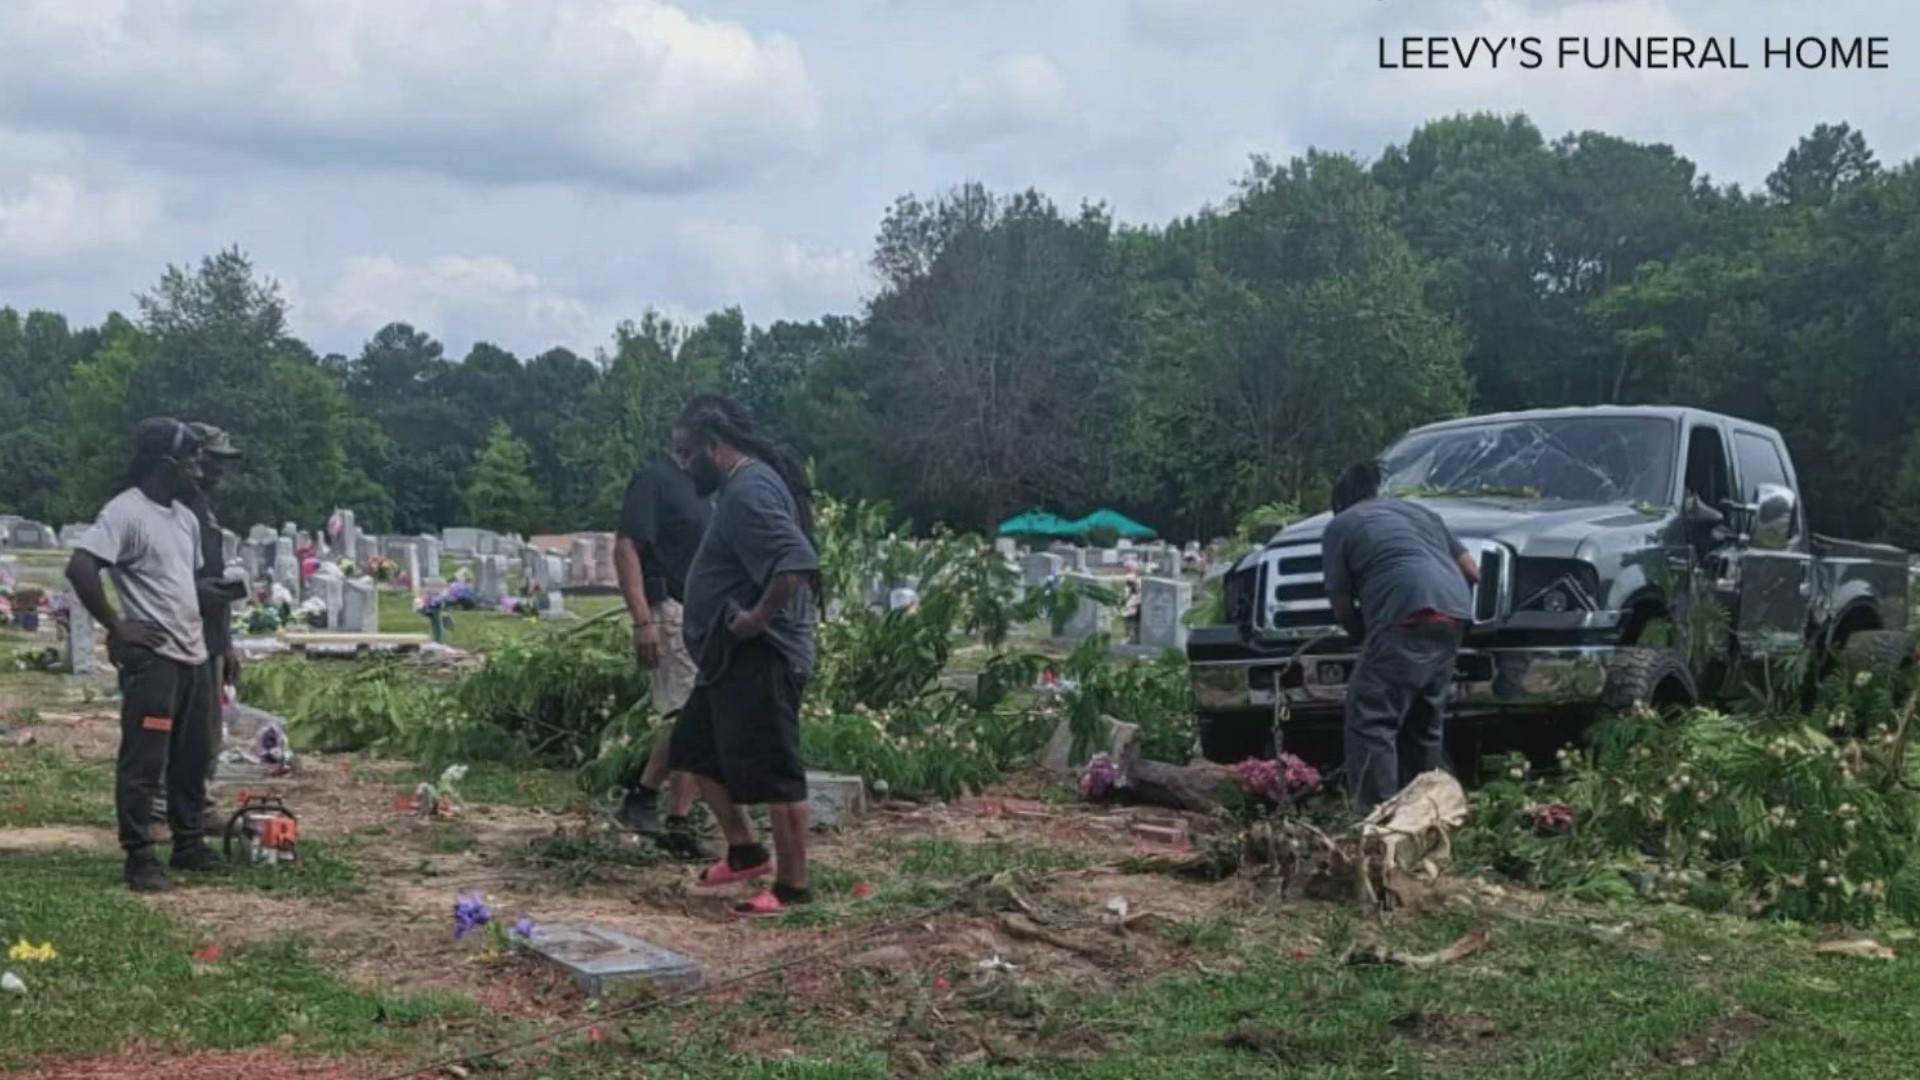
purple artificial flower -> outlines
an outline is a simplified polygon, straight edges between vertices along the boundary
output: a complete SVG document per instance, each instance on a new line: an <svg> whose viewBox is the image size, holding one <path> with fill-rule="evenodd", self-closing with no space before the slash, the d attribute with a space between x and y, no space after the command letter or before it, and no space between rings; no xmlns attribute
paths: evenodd
<svg viewBox="0 0 1920 1080"><path fill-rule="evenodd" d="M1080 783L1080 792L1083 799L1089 801L1097 800L1116 788L1126 784L1117 763L1106 753L1098 753L1090 760L1083 771Z"/></svg>
<svg viewBox="0 0 1920 1080"><path fill-rule="evenodd" d="M454 908L455 938L459 940L476 928L491 921L491 912L480 893L467 893L460 896L457 900Z"/></svg>
<svg viewBox="0 0 1920 1080"><path fill-rule="evenodd" d="M530 918L522 916L516 923L512 932L515 937L525 940L530 940L534 932L534 925Z"/></svg>

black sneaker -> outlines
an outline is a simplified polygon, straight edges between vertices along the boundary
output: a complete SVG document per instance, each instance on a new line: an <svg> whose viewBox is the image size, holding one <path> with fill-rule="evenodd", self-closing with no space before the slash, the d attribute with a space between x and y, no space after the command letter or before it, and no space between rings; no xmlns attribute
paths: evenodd
<svg viewBox="0 0 1920 1080"><path fill-rule="evenodd" d="M124 872L124 882L130 890L139 893L161 893L171 890L171 882L152 851L147 849L127 854Z"/></svg>
<svg viewBox="0 0 1920 1080"><path fill-rule="evenodd" d="M657 805L657 793L637 787L628 791L612 816L620 825L642 836L659 841L666 833L659 816Z"/></svg>
<svg viewBox="0 0 1920 1080"><path fill-rule="evenodd" d="M174 869L192 872L224 872L230 869L229 861L219 852L202 840L175 846L169 864Z"/></svg>
<svg viewBox="0 0 1920 1080"><path fill-rule="evenodd" d="M717 858L717 854L707 848L691 826L683 821L677 821L670 824L655 841L661 850L676 860L689 863L711 862Z"/></svg>

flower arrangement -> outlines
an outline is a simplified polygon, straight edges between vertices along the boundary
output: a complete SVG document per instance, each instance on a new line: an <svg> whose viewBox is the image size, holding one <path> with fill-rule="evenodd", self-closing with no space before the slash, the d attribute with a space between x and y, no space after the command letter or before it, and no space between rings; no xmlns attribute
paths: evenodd
<svg viewBox="0 0 1920 1080"><path fill-rule="evenodd" d="M1113 760L1109 754L1102 752L1094 755L1085 766L1080 779L1080 794L1084 801L1095 801L1104 797L1112 791L1126 786L1126 779L1118 763Z"/></svg>
<svg viewBox="0 0 1920 1080"><path fill-rule="evenodd" d="M1249 794L1276 804L1305 795L1319 788L1321 781L1318 771L1297 756L1283 753L1276 760L1248 759L1235 768L1240 787Z"/></svg>
<svg viewBox="0 0 1920 1080"><path fill-rule="evenodd" d="M398 576L399 570L397 564L392 560L383 556L375 556L367 561L366 568L366 573L377 581L383 583L390 582Z"/></svg>
<svg viewBox="0 0 1920 1080"><path fill-rule="evenodd" d="M294 609L294 619L314 629L326 629L328 612L326 603L318 597L311 597L304 601Z"/></svg>

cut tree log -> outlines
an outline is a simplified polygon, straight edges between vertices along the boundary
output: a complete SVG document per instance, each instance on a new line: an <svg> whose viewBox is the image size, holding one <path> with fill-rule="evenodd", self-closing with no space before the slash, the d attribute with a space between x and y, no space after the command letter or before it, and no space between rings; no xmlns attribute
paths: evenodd
<svg viewBox="0 0 1920 1080"><path fill-rule="evenodd" d="M1210 765L1178 766L1140 757L1136 750L1123 765L1123 773L1127 779L1129 792L1138 800L1149 804L1188 812L1205 813L1221 805L1224 791L1232 774L1224 767Z"/></svg>

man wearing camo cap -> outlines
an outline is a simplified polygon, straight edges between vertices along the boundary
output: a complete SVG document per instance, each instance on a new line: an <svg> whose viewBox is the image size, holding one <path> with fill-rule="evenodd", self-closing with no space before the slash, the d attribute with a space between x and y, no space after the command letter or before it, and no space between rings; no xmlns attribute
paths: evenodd
<svg viewBox="0 0 1920 1080"><path fill-rule="evenodd" d="M208 423L194 422L190 426L201 441L198 457L199 481L187 502L199 525L201 561L195 575L208 657L209 685L214 689L206 704L213 711L209 721L215 737L209 750L216 763L222 744L222 687L238 685L239 665L232 638L232 604L245 595L245 583L227 580L223 532L211 501L229 461L242 456L225 431Z"/></svg>

